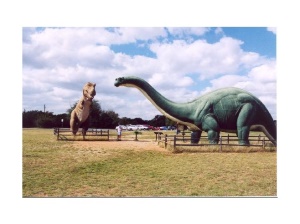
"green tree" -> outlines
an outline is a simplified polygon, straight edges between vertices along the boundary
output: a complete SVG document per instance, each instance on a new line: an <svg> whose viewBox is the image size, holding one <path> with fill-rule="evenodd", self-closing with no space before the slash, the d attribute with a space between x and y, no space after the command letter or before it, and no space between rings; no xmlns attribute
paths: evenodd
<svg viewBox="0 0 300 224"><path fill-rule="evenodd" d="M153 119L149 121L149 124L155 127L158 127L166 125L165 122L166 124L166 120L165 116L161 115L156 115Z"/></svg>
<svg viewBox="0 0 300 224"><path fill-rule="evenodd" d="M39 114L36 120L37 127L44 128L53 128L55 125L55 117L52 112L44 112Z"/></svg>
<svg viewBox="0 0 300 224"><path fill-rule="evenodd" d="M107 114L113 121L111 125L112 128L116 128L114 127L117 126L119 123L120 119L118 113L115 113L115 112L111 110L108 110L104 112L108 113Z"/></svg>
<svg viewBox="0 0 300 224"><path fill-rule="evenodd" d="M56 121L56 116L51 112L44 112L35 110L26 112L25 109L22 114L22 124L23 128L39 127L42 128L51 128L56 126L56 124L55 119Z"/></svg>
<svg viewBox="0 0 300 224"><path fill-rule="evenodd" d="M55 127L59 127L68 128L70 127L70 116L68 114L64 113L62 114L55 115L54 120ZM62 121L63 118L63 123Z"/></svg>
<svg viewBox="0 0 300 224"><path fill-rule="evenodd" d="M122 125L127 125L131 124L131 119L126 117L121 117L123 118L120 118L118 123Z"/></svg>
<svg viewBox="0 0 300 224"><path fill-rule="evenodd" d="M104 112L100 114L98 122L99 122L99 128L114 128L113 123L114 125L114 122L112 118L105 112Z"/></svg>
<svg viewBox="0 0 300 224"><path fill-rule="evenodd" d="M28 111L24 110L22 114L22 122L23 128L26 128L37 127L37 123L36 122L39 115L43 113L42 111L38 111L36 110L32 111Z"/></svg>

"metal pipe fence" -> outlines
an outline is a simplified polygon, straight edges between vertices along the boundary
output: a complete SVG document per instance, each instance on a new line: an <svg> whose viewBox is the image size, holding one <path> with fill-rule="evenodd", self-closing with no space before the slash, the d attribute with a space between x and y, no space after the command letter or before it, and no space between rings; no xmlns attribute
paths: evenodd
<svg viewBox="0 0 300 224"><path fill-rule="evenodd" d="M210 144L207 137L201 137L199 143L190 143L192 138L190 137L192 136L181 135L183 136L177 135L166 135L168 134L163 135L161 134L156 137L158 143L163 143L163 144L166 149L168 145L172 146L175 151L177 146L188 146L186 147L192 146L217 146L219 147L219 151L222 152L222 148L227 146L254 147L260 147L264 149L267 145L273 145L269 139L267 137L259 135L257 136L249 136L249 140L250 144L248 145L239 145L238 142L238 137L236 136L229 135L229 134L225 136L224 135L219 137L219 143L217 144Z"/></svg>
<svg viewBox="0 0 300 224"><path fill-rule="evenodd" d="M54 128L53 133L53 134L57 136L57 140L74 140L74 136L70 129L68 128ZM97 139L99 139L103 137L105 137L105 140L109 140L110 135L109 130L95 129L88 129L86 133L85 137L93 137ZM77 133L78 136L82 135L82 130L80 127Z"/></svg>

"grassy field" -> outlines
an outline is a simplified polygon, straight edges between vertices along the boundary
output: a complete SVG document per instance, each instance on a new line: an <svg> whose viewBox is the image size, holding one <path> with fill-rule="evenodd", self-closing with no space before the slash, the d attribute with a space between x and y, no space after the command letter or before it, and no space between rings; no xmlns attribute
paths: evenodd
<svg viewBox="0 0 300 224"><path fill-rule="evenodd" d="M236 153L193 153L189 152L173 153L157 145L153 132L145 132L138 136L139 141L134 141L134 134L130 132L123 132L123 141L115 141L115 136L111 137L109 142L105 141L57 141L52 129L23 129L23 197L166 197L170 196L181 197L210 196L277 196L277 152ZM112 129L111 134L117 134Z"/></svg>

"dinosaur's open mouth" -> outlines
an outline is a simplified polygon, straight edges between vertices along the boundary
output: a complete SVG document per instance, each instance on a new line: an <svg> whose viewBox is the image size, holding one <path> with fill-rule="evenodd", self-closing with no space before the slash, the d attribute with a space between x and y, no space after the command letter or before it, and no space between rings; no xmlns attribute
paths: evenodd
<svg viewBox="0 0 300 224"><path fill-rule="evenodd" d="M88 97L86 97L86 100L93 100L94 97L92 96Z"/></svg>

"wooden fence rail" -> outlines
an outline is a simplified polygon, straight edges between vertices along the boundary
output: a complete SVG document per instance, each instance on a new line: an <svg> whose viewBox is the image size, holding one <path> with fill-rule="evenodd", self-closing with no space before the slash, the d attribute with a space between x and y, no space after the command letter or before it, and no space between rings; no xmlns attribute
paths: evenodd
<svg viewBox="0 0 300 224"><path fill-rule="evenodd" d="M57 136L57 140L74 140L74 138L73 134L70 130L69 128L54 128L53 133ZM109 141L109 130L95 129L88 129L86 133L86 137L92 136L93 137L97 137L95 138L99 139L99 137L105 137L107 141L108 139ZM82 135L82 129L80 128L77 133L78 136ZM72 138L69 138L70 137Z"/></svg>
<svg viewBox="0 0 300 224"><path fill-rule="evenodd" d="M222 147L225 146L243 146L238 144L238 138L235 136L229 136L231 135L224 136L220 136L218 144L210 144L207 137L201 137L200 139L200 143L185 143L187 142L191 142L191 136L179 135L170 135L164 134L166 135L158 135L157 138L158 143L163 143L163 144L166 149L168 145L171 145L175 151L177 146L213 146L211 145L220 146L219 151L222 152ZM249 136L249 139L250 145L247 146L266 148L267 142L272 144L270 140L269 140L264 136L257 135L259 136ZM234 143L231 142L236 142Z"/></svg>

